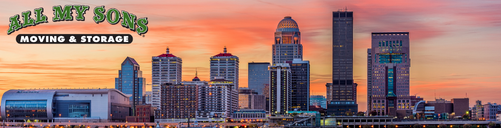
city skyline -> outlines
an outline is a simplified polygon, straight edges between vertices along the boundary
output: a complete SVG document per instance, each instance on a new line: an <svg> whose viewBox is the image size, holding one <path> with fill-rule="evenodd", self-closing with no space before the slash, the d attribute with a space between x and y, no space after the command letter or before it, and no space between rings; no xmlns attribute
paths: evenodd
<svg viewBox="0 0 501 128"><path fill-rule="evenodd" d="M366 49L370 47L370 32L410 31L412 67L410 77L410 94L424 97L426 101L441 97L447 99L469 96L471 106L477 99L486 102L501 102L497 93L501 88L500 62L501 52L497 50L501 45L495 41L500 39L501 20L499 2L435 1L402 1L374 2L361 0L349 2L303 1L287 2L283 1L273 2L252 2L248 1L196 3L147 3L133 6L133 2L114 3L98 1L89 1L94 5L104 5L108 8L113 7L121 10L126 9L149 18L149 33L141 37L118 25L96 24L91 20L81 21L67 21L49 24L43 24L25 28L10 35L0 35L1 46L0 51L0 93L17 88L67 88L90 87L113 88L116 71L121 68L117 65L127 56L135 58L142 67L143 73L149 84L151 84L151 57L164 53L167 46L179 57L183 58L183 81L191 81L197 68L201 80L209 81L209 57L220 52L222 47L227 46L230 52L240 57L240 87L247 87L247 62L271 62L271 47L276 24L285 16L292 16L297 21L302 33L302 41L304 52L304 60L309 60L311 64L311 95L325 95L325 83L331 82L331 41L331 12L345 8L356 13L354 23L354 82L358 83L357 99L360 111L366 110ZM129 45L20 45L15 42L15 35L24 33L38 33L42 34L63 33L123 33L133 35L135 40ZM26 3L5 3L0 17L4 19L32 8L69 4L66 2L52 1L36 2ZM0 28L7 31L8 20L2 20ZM47 9L45 13L50 19L53 14ZM216 7L204 6L207 4L221 4ZM199 8L192 11L188 8ZM151 85L146 89L150 91Z"/></svg>

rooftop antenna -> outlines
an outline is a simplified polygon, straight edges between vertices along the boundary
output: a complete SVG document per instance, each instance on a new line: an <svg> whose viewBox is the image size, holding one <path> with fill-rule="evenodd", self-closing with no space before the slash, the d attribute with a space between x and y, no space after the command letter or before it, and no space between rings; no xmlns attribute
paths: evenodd
<svg viewBox="0 0 501 128"><path fill-rule="evenodd" d="M227 53L227 49L225 45L224 48L224 53Z"/></svg>
<svg viewBox="0 0 501 128"><path fill-rule="evenodd" d="M345 12L347 12L347 6L345 6Z"/></svg>
<svg viewBox="0 0 501 128"><path fill-rule="evenodd" d="M196 67L196 72L195 77L197 77L197 69Z"/></svg>
<svg viewBox="0 0 501 128"><path fill-rule="evenodd" d="M169 47L167 47L166 50L166 54L169 54Z"/></svg>

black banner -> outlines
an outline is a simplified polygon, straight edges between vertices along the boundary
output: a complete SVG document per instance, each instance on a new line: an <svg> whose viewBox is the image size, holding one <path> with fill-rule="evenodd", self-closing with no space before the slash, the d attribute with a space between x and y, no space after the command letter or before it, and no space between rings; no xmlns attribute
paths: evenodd
<svg viewBox="0 0 501 128"><path fill-rule="evenodd" d="M19 44L128 44L132 43L133 39L133 37L129 34L21 34L17 35L16 40Z"/></svg>

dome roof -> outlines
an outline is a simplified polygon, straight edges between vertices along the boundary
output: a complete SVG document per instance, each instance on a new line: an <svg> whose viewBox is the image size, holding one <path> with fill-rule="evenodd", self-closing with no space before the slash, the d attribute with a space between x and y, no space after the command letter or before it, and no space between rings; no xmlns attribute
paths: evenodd
<svg viewBox="0 0 501 128"><path fill-rule="evenodd" d="M295 31L299 32L299 29L297 24L296 21L295 21L289 16L285 16L284 19L281 20L278 25L276 31Z"/></svg>

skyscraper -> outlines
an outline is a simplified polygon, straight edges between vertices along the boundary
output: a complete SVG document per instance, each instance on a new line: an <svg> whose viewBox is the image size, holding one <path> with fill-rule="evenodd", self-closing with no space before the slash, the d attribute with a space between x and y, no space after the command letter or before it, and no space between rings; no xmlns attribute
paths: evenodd
<svg viewBox="0 0 501 128"><path fill-rule="evenodd" d="M227 53L227 50L225 46L223 54L222 52L210 58L210 77L211 81L215 79L217 77L221 77L226 80L232 81L235 87L234 89L238 92L239 74L239 59L238 57L231 54L232 53Z"/></svg>
<svg viewBox="0 0 501 128"><path fill-rule="evenodd" d="M291 111L309 111L309 107L310 103L309 101L310 83L310 65L309 61L304 61L300 59L294 59L291 61L285 61L290 65L291 73L291 85L290 87L291 91L290 93L291 103L288 110Z"/></svg>
<svg viewBox="0 0 501 128"><path fill-rule="evenodd" d="M255 91L259 94L263 95L264 93L264 88L268 83L269 85L269 75L268 66L271 64L268 62L249 62L248 65L248 88L249 88Z"/></svg>
<svg viewBox="0 0 501 128"><path fill-rule="evenodd" d="M272 64L279 63L284 63L284 61L291 61L295 58L298 58L302 60L302 51L303 49L301 43L301 38L299 29L297 24L290 16L286 16L285 18L280 21L277 27L275 34L275 42L273 45L273 59Z"/></svg>
<svg viewBox="0 0 501 128"><path fill-rule="evenodd" d="M370 90L371 96L368 102L373 103L369 111L375 111L379 115L394 115L397 110L410 110L411 108L409 92L409 71L410 67L409 34L408 32L372 32L372 45L370 53L371 57L370 61L371 65L369 70L371 71L367 76L371 76L371 86Z"/></svg>
<svg viewBox="0 0 501 128"><path fill-rule="evenodd" d="M208 82L208 85L203 86L199 86L199 97L198 118L226 118L230 117L231 113L238 109L238 89L234 89L234 85L233 81L226 80L221 77L215 77L214 80Z"/></svg>
<svg viewBox="0 0 501 128"><path fill-rule="evenodd" d="M142 77L142 72L138 63L133 58L129 57L128 57L122 62L121 66L121 70L119 70L119 77L115 79L115 88L130 97L130 104L132 108L134 114L135 106L141 104L142 104L143 99L143 95L145 92L146 82L145 78Z"/></svg>
<svg viewBox="0 0 501 128"><path fill-rule="evenodd" d="M284 113L288 110L291 103L291 99L290 95L291 89L291 71L290 67L288 63L276 63L269 67L270 75L270 83L269 92L270 90L269 96L270 94L269 101L269 113L274 113L272 114L280 113Z"/></svg>
<svg viewBox="0 0 501 128"><path fill-rule="evenodd" d="M327 84L327 93L333 95L328 97L328 114L342 115L346 115L346 112L358 112L358 106L356 102L356 85L353 80L353 12L343 11L333 12L333 26L332 33L333 43L332 84Z"/></svg>
<svg viewBox="0 0 501 128"><path fill-rule="evenodd" d="M169 48L167 48L165 54L162 54L158 56L153 56L152 59L152 106L158 108L160 108L161 98L162 93L160 84L161 85L167 83L177 84L181 82L182 74L182 59L170 53Z"/></svg>
<svg viewBox="0 0 501 128"><path fill-rule="evenodd" d="M198 84L181 84L165 83L161 85L161 91L164 95L161 95L161 108L156 110L155 111L155 119L180 119L195 118L196 116L198 105Z"/></svg>
<svg viewBox="0 0 501 128"><path fill-rule="evenodd" d="M372 71L372 56L370 47L367 51L367 95L368 93L367 97L367 101L372 101ZM372 109L370 109L372 105L372 102L367 102L367 113L368 113L372 112L370 110Z"/></svg>

